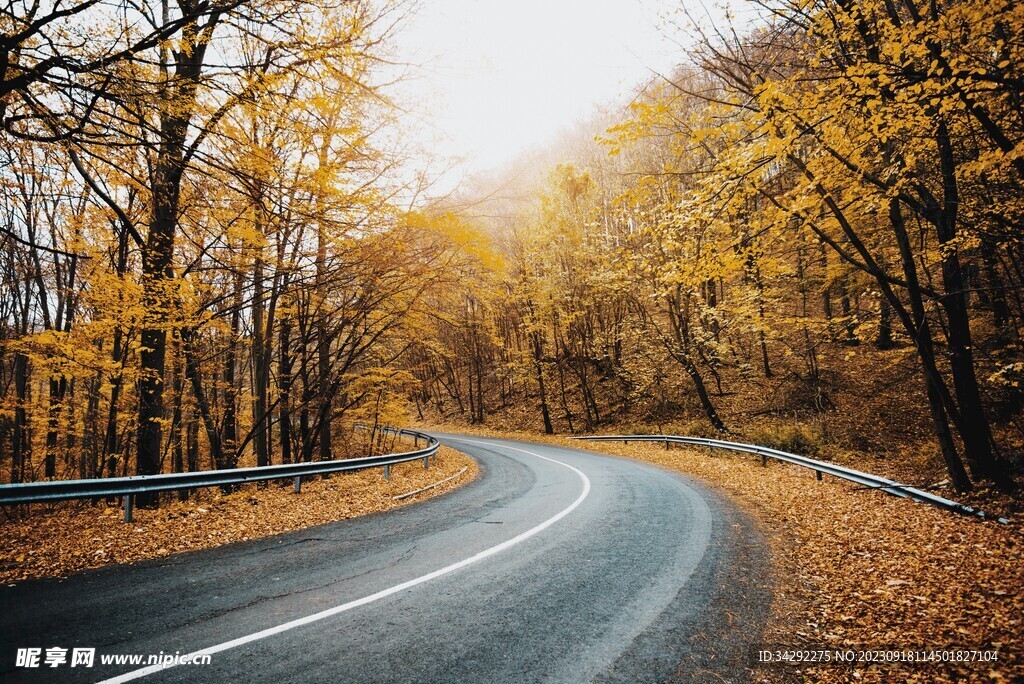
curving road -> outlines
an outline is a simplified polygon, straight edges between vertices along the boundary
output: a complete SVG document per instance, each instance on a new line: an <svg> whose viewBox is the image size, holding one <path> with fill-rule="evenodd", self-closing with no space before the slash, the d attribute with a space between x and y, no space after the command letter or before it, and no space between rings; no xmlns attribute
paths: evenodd
<svg viewBox="0 0 1024 684"><path fill-rule="evenodd" d="M480 479L451 493L395 511L133 565L85 572L62 581L31 581L0 589L0 680L7 682L77 681L204 682L585 682L742 681L770 603L766 549L751 520L719 496L678 475L634 461L548 445L441 434L442 441L476 458L482 467ZM15 668L17 647L96 647L94 667ZM167 669L99 665L102 654L189 654L202 650L211 653L209 665L181 665Z"/></svg>

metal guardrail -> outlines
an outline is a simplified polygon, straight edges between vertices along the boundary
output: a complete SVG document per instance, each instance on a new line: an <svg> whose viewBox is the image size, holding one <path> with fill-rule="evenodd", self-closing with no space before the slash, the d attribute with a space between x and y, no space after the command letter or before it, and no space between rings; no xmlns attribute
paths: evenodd
<svg viewBox="0 0 1024 684"><path fill-rule="evenodd" d="M667 435L627 435L605 436L594 436L572 437L578 440L605 441L621 441L627 444L631 441L664 442L666 449L671 442L714 449L722 449L760 455L763 465L771 458L816 471L817 480L821 480L823 473L859 484L871 489L876 489L901 498L907 498L965 515L988 519L993 519L980 510L889 479L826 462L762 446L704 438ZM1001 523L1009 523L1006 518L994 518Z"/></svg>
<svg viewBox="0 0 1024 684"><path fill-rule="evenodd" d="M388 428L387 433L414 438L416 447L415 451L358 458L308 462L255 467L99 479L50 481L1 485L0 490L0 505L36 503L118 496L123 497L125 522L132 522L135 496L144 493L222 486L281 479L293 479L295 492L301 491L301 479L323 474L383 467L385 479L390 479L390 465L423 459L425 469L429 467L429 459L436 454L440 444L434 437L420 432ZM421 439L426 446L419 449Z"/></svg>

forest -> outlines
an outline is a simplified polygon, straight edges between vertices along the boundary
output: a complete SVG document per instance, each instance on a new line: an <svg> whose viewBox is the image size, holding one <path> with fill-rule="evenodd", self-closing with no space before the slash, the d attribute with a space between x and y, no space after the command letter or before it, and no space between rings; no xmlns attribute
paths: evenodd
<svg viewBox="0 0 1024 684"><path fill-rule="evenodd" d="M1024 229L1024 4L1002 0L757 0L750 24L697 30L674 70L638 85L633 101L606 108L551 146L450 192L436 192L435 166L408 136L390 84L407 76L393 57L408 5L380 0L179 0L130 2L7 0L0 16L0 479L10 483L229 468L366 455L351 447L354 424L475 425L549 433L654 432L735 438L834 459L965 493L978 488L1013 491L1024 455Z"/></svg>

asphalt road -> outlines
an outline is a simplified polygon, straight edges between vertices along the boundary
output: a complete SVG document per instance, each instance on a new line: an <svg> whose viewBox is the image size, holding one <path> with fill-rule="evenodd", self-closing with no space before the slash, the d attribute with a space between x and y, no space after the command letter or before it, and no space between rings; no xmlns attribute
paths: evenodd
<svg viewBox="0 0 1024 684"><path fill-rule="evenodd" d="M191 682L591 682L743 681L770 602L766 549L752 522L725 499L680 476L630 460L544 445L449 435L442 441L475 457L481 465L481 478L454 492L395 511L163 559L81 573L62 581L38 580L0 589L0 679L4 682L102 681ZM94 667L16 668L16 648L96 648ZM180 665L148 674L138 666L100 666L102 654L189 654L205 649L211 652L208 665Z"/></svg>

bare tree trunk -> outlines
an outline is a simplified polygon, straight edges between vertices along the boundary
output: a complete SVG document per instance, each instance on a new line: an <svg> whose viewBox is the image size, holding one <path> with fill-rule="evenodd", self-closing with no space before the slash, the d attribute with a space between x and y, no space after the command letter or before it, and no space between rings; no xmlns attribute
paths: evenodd
<svg viewBox="0 0 1024 684"><path fill-rule="evenodd" d="M764 329L766 324L764 300L764 284L760 268L755 262L753 271L757 300L759 321L758 334L758 338L761 355L763 372L765 378L772 378L772 373L769 357L767 349L766 337ZM802 269L802 255L800 259Z"/></svg>
<svg viewBox="0 0 1024 684"><path fill-rule="evenodd" d="M952 482L957 491L966 492L973 488L950 432L947 410L942 397L941 378L936 367L932 337L925 311L916 268L900 205L897 200L891 199L889 203L889 217L899 248L913 320L904 323L917 349L925 376L926 394L933 425L943 459ZM885 286L882 294L892 295L891 289Z"/></svg>
<svg viewBox="0 0 1024 684"><path fill-rule="evenodd" d="M853 314L849 283L850 279L848 275L842 279L840 284L841 294L840 300L843 317L843 323L845 331L844 343L853 346L858 345L860 342L856 335L856 323L854 314Z"/></svg>
<svg viewBox="0 0 1024 684"><path fill-rule="evenodd" d="M103 456L105 461L116 458L120 450L119 445L119 430L118 423L120 394L124 376L122 364L123 358L123 333L120 326L116 326L114 330L113 339L112 360L116 369L110 379L111 385L110 399L107 416L105 436L103 450Z"/></svg>
<svg viewBox="0 0 1024 684"><path fill-rule="evenodd" d="M265 466L270 464L269 437L268 391L269 387L269 350L266 343L266 335L264 319L264 267L262 257L257 257L254 268L253 284L254 290L252 306L253 333L252 350L254 366L254 395L253 418L254 441L257 460L257 466Z"/></svg>
<svg viewBox="0 0 1024 684"><path fill-rule="evenodd" d="M119 452L119 429L118 425L119 409L119 400L124 378L123 357L125 352L124 331L120 325L115 325L113 335L111 354L114 369L110 378L111 388L103 449L103 460L108 466ZM128 248L128 236L126 230L122 230L119 238L117 258L115 267L119 282L123 280L127 270ZM118 297L123 301L123 288L118 288Z"/></svg>
<svg viewBox="0 0 1024 684"><path fill-rule="evenodd" d="M994 246L987 240L983 240L981 244L981 251L986 277L989 287L988 294L993 314L993 325L1000 333L1007 328L1011 318L1010 308L1006 297L1006 286L998 268Z"/></svg>
<svg viewBox="0 0 1024 684"><path fill-rule="evenodd" d="M318 241L316 265L316 274L317 292L321 310L316 319L317 347L317 385L319 398L321 405L319 413L324 417L318 423L319 460L324 461L332 461L332 438L333 398L330 393L331 376L330 341L327 330L326 311L326 237L322 226L318 232Z"/></svg>
<svg viewBox="0 0 1024 684"><path fill-rule="evenodd" d="M821 292L823 311L830 331L831 333L833 315L831 295L832 285L828 275L828 262L826 245L824 241L819 241L820 251L820 263L822 271L822 288Z"/></svg>
<svg viewBox="0 0 1024 684"><path fill-rule="evenodd" d="M53 479L56 475L56 454L58 442L59 419L62 406L62 399L59 381L51 376L48 383L49 387L49 402L47 422L47 431L45 447L44 470L44 478Z"/></svg>
<svg viewBox="0 0 1024 684"><path fill-rule="evenodd" d="M689 351L690 341L686 326L685 314L681 310L680 303L676 298L668 297L669 317L675 344L671 351L673 356L690 378L706 415L714 428L720 432L727 432L727 428L714 407L699 369L691 357Z"/></svg>
<svg viewBox="0 0 1024 684"><path fill-rule="evenodd" d="M237 379L243 282L241 272L237 270L234 276L234 290L230 324L230 336L224 360L223 376L224 392L223 427L223 460L218 464L218 468L236 468L239 456L238 445L237 396L238 392Z"/></svg>
<svg viewBox="0 0 1024 684"><path fill-rule="evenodd" d="M196 401L196 406L203 421L210 447L211 457L215 465L219 468L224 467L225 457L223 450L221 435L217 428L207 396L203 387L201 371L195 355L194 342L194 331L184 328L181 332L182 349L185 360L185 377L190 382Z"/></svg>
<svg viewBox="0 0 1024 684"><path fill-rule="evenodd" d="M545 434L554 434L546 392L542 364L543 352L543 348L539 333L535 332L532 335L532 343L534 362L535 374L538 386L541 413L544 426Z"/></svg>
<svg viewBox="0 0 1024 684"><path fill-rule="evenodd" d="M151 222L142 254L143 280L143 301L147 314L142 325L140 344L139 416L137 438L137 475L155 474L159 471L162 439L161 426L164 415L164 376L166 353L167 323L174 304L167 283L173 276L172 264L182 181L184 175L186 142L196 105L196 96L204 62L206 49L220 14L209 14L205 26L199 27L197 17L183 25L178 46L174 51L175 64L174 77L163 82L164 107L160 113L159 140L151 177ZM136 503L140 506L157 505L155 493L137 496ZM162 67L166 76L166 65L161 54Z"/></svg>
<svg viewBox="0 0 1024 684"><path fill-rule="evenodd" d="M948 246L956 237L956 226L959 197L956 178L956 168L951 141L944 122L940 121L936 137L943 176L943 207L936 225L940 244L947 247L942 250L942 276L945 293L941 301L947 317L950 364L957 400L961 413L960 433L965 445L968 464L975 476L990 480L1006 491L1013 488L1007 465L994 449L994 441L984 406L976 374L969 315L967 309L967 293L964 288L965 279L957 250Z"/></svg>
<svg viewBox="0 0 1024 684"><path fill-rule="evenodd" d="M888 301L884 296L879 296L879 328L874 344L879 350L891 349L896 345L893 337L892 316L892 308Z"/></svg>
<svg viewBox="0 0 1024 684"><path fill-rule="evenodd" d="M176 473L184 472L183 415L184 384L183 379L183 367L184 354L180 352L177 366L174 370L173 380L174 406L171 429L172 451L172 471ZM178 500L185 501L188 497L188 490L178 490Z"/></svg>
<svg viewBox="0 0 1024 684"><path fill-rule="evenodd" d="M282 463L292 463L291 402L292 370L293 361L290 348L291 320L290 316L284 316L281 321L279 329L279 353L278 376L279 400L279 429Z"/></svg>
<svg viewBox="0 0 1024 684"><path fill-rule="evenodd" d="M196 418L195 412L193 409L190 413L188 422L186 423L187 455L188 472L195 472L199 470L199 422Z"/></svg>
<svg viewBox="0 0 1024 684"><path fill-rule="evenodd" d="M16 400L12 436L11 482L16 483L24 481L25 465L30 453L30 442L28 438L28 424L26 407L28 402L29 359L26 355L19 353L15 355L14 373Z"/></svg>

